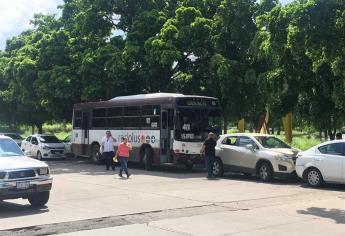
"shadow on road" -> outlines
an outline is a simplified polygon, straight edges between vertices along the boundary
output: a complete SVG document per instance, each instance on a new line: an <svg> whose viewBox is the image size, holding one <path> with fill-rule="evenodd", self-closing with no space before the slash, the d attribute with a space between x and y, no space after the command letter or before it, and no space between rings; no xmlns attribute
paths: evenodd
<svg viewBox="0 0 345 236"><path fill-rule="evenodd" d="M119 171L119 165L117 164L115 172L113 171L106 171L104 165L96 165L88 159L80 158L69 158L65 160L46 161L51 169L53 175L56 175L70 173L77 173L94 176L101 175L113 175ZM187 179L205 177L206 173L203 168L199 167L189 170L184 167L178 166L163 166L157 167L152 171L146 171L140 164L129 162L129 169L136 175L144 175L182 179ZM263 182L253 175L246 175L235 173L226 173L222 179L251 182L273 185L291 185L289 186L299 185L304 188L309 188L302 180L294 176L289 178L276 178L269 182ZM345 185L327 184L317 190L332 191L344 191Z"/></svg>
<svg viewBox="0 0 345 236"><path fill-rule="evenodd" d="M345 210L339 209L330 209L314 207L311 207L306 210L298 210L297 213L305 215L309 215L316 216L324 218L332 219L333 220L338 224L345 224Z"/></svg>
<svg viewBox="0 0 345 236"><path fill-rule="evenodd" d="M11 218L20 216L33 215L46 213L50 210L46 207L40 208L34 208L29 205L18 204L16 203L3 201L2 203L0 200L0 219L7 218Z"/></svg>
<svg viewBox="0 0 345 236"><path fill-rule="evenodd" d="M113 175L119 171L119 164L117 164L115 172L110 170L106 171L104 165L96 165L92 163L87 159L77 158L72 159L51 161L46 161L49 166L50 166L52 174L55 175L73 173L77 173L81 174L94 176L99 175ZM167 177L179 179L190 178L198 178L205 176L204 169L196 168L192 170L188 170L184 167L170 166L163 166L157 167L152 171L148 171L144 170L142 166L137 163L130 163L129 161L128 166L130 171L134 172L134 174L147 175L161 177Z"/></svg>

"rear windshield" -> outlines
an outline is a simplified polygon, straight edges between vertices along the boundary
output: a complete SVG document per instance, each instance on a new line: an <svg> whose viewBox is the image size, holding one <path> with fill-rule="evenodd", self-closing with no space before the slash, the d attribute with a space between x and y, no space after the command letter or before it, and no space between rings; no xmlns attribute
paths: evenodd
<svg viewBox="0 0 345 236"><path fill-rule="evenodd" d="M4 134L4 135L13 139L20 140L24 139L18 134L10 133L6 133L8 134Z"/></svg>
<svg viewBox="0 0 345 236"><path fill-rule="evenodd" d="M59 143L61 142L57 137L53 136L40 136L40 138L39 138L42 143Z"/></svg>

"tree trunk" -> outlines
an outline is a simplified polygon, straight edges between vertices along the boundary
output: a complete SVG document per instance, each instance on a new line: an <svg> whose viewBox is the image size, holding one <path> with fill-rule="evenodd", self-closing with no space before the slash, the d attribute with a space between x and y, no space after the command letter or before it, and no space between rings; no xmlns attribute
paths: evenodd
<svg viewBox="0 0 345 236"><path fill-rule="evenodd" d="M35 126L33 124L31 127L32 132L31 130L32 135L33 134L35 133Z"/></svg>
<svg viewBox="0 0 345 236"><path fill-rule="evenodd" d="M281 126L278 126L277 131L277 135L280 135L281 133Z"/></svg>
<svg viewBox="0 0 345 236"><path fill-rule="evenodd" d="M224 134L227 134L228 126L228 121L226 117L224 115L224 128L223 126L224 130Z"/></svg>
<svg viewBox="0 0 345 236"><path fill-rule="evenodd" d="M320 129L319 132L319 139L322 140L322 129Z"/></svg>
<svg viewBox="0 0 345 236"><path fill-rule="evenodd" d="M38 124L37 126L38 130L38 133L41 134L43 133L43 125L42 124Z"/></svg>

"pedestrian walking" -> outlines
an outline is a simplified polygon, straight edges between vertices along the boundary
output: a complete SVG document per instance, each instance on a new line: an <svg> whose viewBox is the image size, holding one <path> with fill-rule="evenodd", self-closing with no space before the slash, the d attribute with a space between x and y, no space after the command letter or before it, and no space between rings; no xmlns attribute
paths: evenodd
<svg viewBox="0 0 345 236"><path fill-rule="evenodd" d="M132 150L132 145L128 142L128 138L126 137L124 137L122 142L119 145L116 154L119 160L121 165L119 175L121 177L123 177L122 172L123 174L123 170L126 174L128 179L130 176L130 175L128 171L127 164L129 157L129 151Z"/></svg>
<svg viewBox="0 0 345 236"><path fill-rule="evenodd" d="M101 144L102 152L103 156L105 160L106 170L109 170L110 166L114 172L115 168L115 162L113 161L114 153L114 148L116 141L115 137L114 139L110 131L106 131L106 136L102 138Z"/></svg>
<svg viewBox="0 0 345 236"><path fill-rule="evenodd" d="M214 133L210 132L208 135L208 137L203 144L201 149L200 151L201 155L204 155L206 169L207 171L207 178L209 179L213 178L213 164L215 156L215 150L216 142Z"/></svg>

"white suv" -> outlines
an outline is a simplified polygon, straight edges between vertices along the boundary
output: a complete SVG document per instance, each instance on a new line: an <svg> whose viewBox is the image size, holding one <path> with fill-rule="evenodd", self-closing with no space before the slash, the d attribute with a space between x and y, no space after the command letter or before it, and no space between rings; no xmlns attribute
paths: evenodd
<svg viewBox="0 0 345 236"><path fill-rule="evenodd" d="M24 140L22 142L21 147L22 151L24 151L26 155L30 156L35 157L40 160L44 158L64 158L65 147L64 143L59 140L56 136L49 134L36 134L28 137Z"/></svg>
<svg viewBox="0 0 345 236"><path fill-rule="evenodd" d="M299 150L290 147L289 145L272 135L258 134L239 133L237 134L233 134L221 135L217 142L216 149L216 158L213 167L213 174L216 176L222 176L225 171L237 172L247 174L257 174L262 181L269 181L274 177L295 176L295 164L296 156Z"/></svg>

